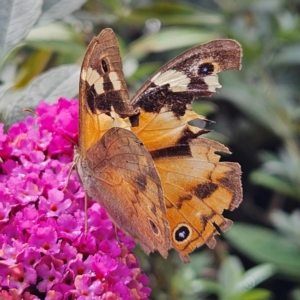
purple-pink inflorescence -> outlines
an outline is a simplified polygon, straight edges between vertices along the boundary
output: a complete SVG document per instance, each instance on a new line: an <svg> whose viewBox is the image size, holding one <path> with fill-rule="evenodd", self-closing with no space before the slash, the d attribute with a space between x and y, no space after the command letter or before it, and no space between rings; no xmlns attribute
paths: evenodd
<svg viewBox="0 0 300 300"><path fill-rule="evenodd" d="M36 108L37 116L28 116L24 122L15 123L5 135L3 124L0 124L0 155L1 159L0 188L0 299L143 299L147 299L151 290L147 287L148 279L140 270L138 261L132 252L135 243L118 230L118 239L114 226L107 216L106 212L97 202L89 202L87 213L88 225L85 234L84 192L74 171L68 180L69 172L73 162L74 146L78 139L78 100L71 101L61 98L54 106L43 102Z"/></svg>

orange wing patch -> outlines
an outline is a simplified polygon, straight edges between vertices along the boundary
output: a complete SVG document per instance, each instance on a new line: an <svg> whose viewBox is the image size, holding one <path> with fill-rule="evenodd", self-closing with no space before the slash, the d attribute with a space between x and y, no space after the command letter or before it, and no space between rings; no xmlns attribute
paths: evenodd
<svg viewBox="0 0 300 300"><path fill-rule="evenodd" d="M208 131L200 128L189 125L188 122L198 119L201 120L207 120L204 116L199 115L191 110L186 110L185 115L179 118L175 116L173 112L167 110L163 107L159 113L152 113L146 112L141 109L141 112L139 118L139 127L132 127L132 131L141 139L146 148L150 151L156 150L162 148L166 148L175 145L179 139L186 137L195 137L199 135Z"/></svg>
<svg viewBox="0 0 300 300"><path fill-rule="evenodd" d="M230 153L227 148L217 142L201 138L197 138L187 143L178 145L165 149L158 150L151 152L162 183L167 210L166 217L169 223L171 234L171 239L174 247L180 254L183 261L188 262L189 258L188 254L198 247L205 243L212 249L215 245L214 235L218 234L215 225L223 231L229 228L232 222L224 218L222 215L224 209L232 210L238 206L241 201L241 197L242 193L240 179L241 172L240 167L237 163L224 162L219 162L220 156L214 153L217 151L220 152Z"/></svg>
<svg viewBox="0 0 300 300"><path fill-rule="evenodd" d="M227 230L233 222L221 216L224 209L232 210L238 206L242 199L242 194L240 178L241 172L239 164L227 162L220 162L220 156L214 152L230 153L226 147L217 142L200 137L206 130L189 125L188 122L196 119L207 120L203 117L188 109L185 115L179 118L175 116L172 111L167 111L163 108L159 114L141 112L139 126L131 128L143 142L151 154L161 179L167 211L165 217L169 223L173 247L178 251L184 262L189 262L189 253L206 243L209 248L213 248L216 242L214 236L218 233L216 226L223 231Z"/></svg>

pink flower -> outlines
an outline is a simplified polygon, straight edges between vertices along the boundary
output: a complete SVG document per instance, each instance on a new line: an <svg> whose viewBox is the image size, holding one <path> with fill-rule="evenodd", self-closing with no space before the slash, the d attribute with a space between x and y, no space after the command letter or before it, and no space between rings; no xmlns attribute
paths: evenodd
<svg viewBox="0 0 300 300"><path fill-rule="evenodd" d="M79 219L70 214L62 214L62 215L58 217L57 222L59 232L58 234L59 238L65 238L71 241L76 241L81 236L84 229L84 224L77 221Z"/></svg>
<svg viewBox="0 0 300 300"><path fill-rule="evenodd" d="M13 265L8 268L8 282L9 288L13 288L17 289L19 293L25 291L23 290L31 284L35 283L37 278L36 271L32 268L28 267L28 268L25 267L21 264L16 264L18 265Z"/></svg>
<svg viewBox="0 0 300 300"><path fill-rule="evenodd" d="M48 198L46 198L42 196L40 198L40 203L39 207L41 213L42 210L46 215L46 217L58 216L60 215L68 209L71 205L71 199L64 199L64 193L61 191L55 188L54 188L48 191Z"/></svg>
<svg viewBox="0 0 300 300"><path fill-rule="evenodd" d="M6 202L0 202L0 223L4 223L8 221L8 216L11 210L11 209L10 205Z"/></svg>
<svg viewBox="0 0 300 300"><path fill-rule="evenodd" d="M93 282L92 277L92 275L86 274L82 275L80 275L76 277L75 284L77 296L84 296L83 300L84 298L88 296L99 296L103 293L102 289L102 285L101 281L98 280Z"/></svg>
<svg viewBox="0 0 300 300"><path fill-rule="evenodd" d="M33 248L27 247L25 247L23 251L19 252L19 253L16 257L16 262L23 263L21 264L27 267L31 267L34 268L40 261L42 256L41 252Z"/></svg>
<svg viewBox="0 0 300 300"><path fill-rule="evenodd" d="M59 253L60 249L60 245L61 241L58 241L56 229L54 226L49 225L45 222L41 222L41 223L36 225L29 230L31 234L28 240L29 245L37 249L43 253L46 254L52 254Z"/></svg>
<svg viewBox="0 0 300 300"><path fill-rule="evenodd" d="M0 264L0 299L41 299L55 300L71 298L82 299L147 299L151 290L147 286L148 278L140 272L138 260L131 252L135 243L118 230L118 238L113 224L108 218L105 210L96 202L88 202L88 228L85 234L84 192L74 171L68 180L68 177L74 154L74 145L78 139L78 100L71 101L61 98L57 104L51 105L42 102L37 109L38 117L29 116L25 121L14 124L5 135L3 131L4 126L0 123L0 156L2 160L0 175Z"/></svg>
<svg viewBox="0 0 300 300"><path fill-rule="evenodd" d="M45 264L40 264L37 268L36 267L38 276L43 279L42 281L38 283L37 288L42 292L44 292L50 290L54 284L59 283L62 278L62 277L61 273L56 270L55 269L52 263L51 264L50 268Z"/></svg>

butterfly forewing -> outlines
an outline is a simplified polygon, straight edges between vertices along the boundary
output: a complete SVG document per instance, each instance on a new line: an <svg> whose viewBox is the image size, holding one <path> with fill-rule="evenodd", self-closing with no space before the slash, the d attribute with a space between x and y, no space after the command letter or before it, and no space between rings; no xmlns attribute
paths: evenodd
<svg viewBox="0 0 300 300"><path fill-rule="evenodd" d="M196 97L210 96L214 93L216 93L215 89L221 87L218 81L218 73L222 71L231 70L237 70L241 68L241 46L236 41L227 39L216 40L190 49L176 57L167 63L150 78L132 98L131 102L134 106L142 109L146 112L160 112L162 108L170 110L177 116L183 116L191 103Z"/></svg>
<svg viewBox="0 0 300 300"><path fill-rule="evenodd" d="M136 114L129 102L129 98L127 88L122 69L122 63L116 37L111 29L104 29L98 36L93 38L86 52L82 65L80 79L79 97L80 99L80 115L79 119L80 131L80 149L83 155L85 151L101 138L101 137L110 127L117 127L130 128L129 122L121 118L129 117Z"/></svg>
<svg viewBox="0 0 300 300"><path fill-rule="evenodd" d="M179 139L195 137L205 132L200 128L188 125L187 123L196 119L205 120L205 117L196 114L191 108L191 104L194 99L199 97L210 96L216 92L215 89L221 87L218 81L218 73L222 71L231 70L237 70L241 68L241 59L242 53L241 46L236 41L225 39L223 40L216 40L193 48L176 57L166 64L152 76L130 100L134 107L140 109L139 126L131 129L141 138L147 149L154 150L163 147L173 146Z"/></svg>

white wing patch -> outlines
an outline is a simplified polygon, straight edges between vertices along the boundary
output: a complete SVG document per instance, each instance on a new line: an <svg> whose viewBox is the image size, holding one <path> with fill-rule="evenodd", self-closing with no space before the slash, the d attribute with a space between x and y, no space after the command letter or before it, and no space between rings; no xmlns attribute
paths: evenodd
<svg viewBox="0 0 300 300"><path fill-rule="evenodd" d="M216 88L220 88L222 87L218 81L218 75L208 75L210 76L206 76L203 78L205 82L208 86L208 90L211 92L216 92Z"/></svg>
<svg viewBox="0 0 300 300"><path fill-rule="evenodd" d="M156 85L161 86L168 84L170 85L170 90L173 92L182 92L187 91L187 87L189 84L191 80L182 72L177 71L172 69L162 73L160 72L155 75L151 78L151 81L155 83Z"/></svg>
<svg viewBox="0 0 300 300"><path fill-rule="evenodd" d="M96 91L98 95L102 95L100 94L104 93L104 88L103 84L104 80L102 76L101 78L99 75L99 79L94 83L95 92Z"/></svg>
<svg viewBox="0 0 300 300"><path fill-rule="evenodd" d="M87 74L86 77L87 81L91 87L100 77L97 71L92 69L90 66L87 70Z"/></svg>
<svg viewBox="0 0 300 300"><path fill-rule="evenodd" d="M100 76L98 72L90 67L86 70L88 71L82 70L81 77L83 80L87 80L87 81L90 86L94 85L94 87L98 95L99 95L105 92L104 89L104 81L103 77ZM118 76L117 72L112 72L110 73L109 74L109 78L113 85L114 90L116 91L121 90L122 86L121 82Z"/></svg>
<svg viewBox="0 0 300 300"><path fill-rule="evenodd" d="M117 90L121 90L122 84L121 86L121 82L117 73L118 72L111 72L110 74L109 72L109 77L113 85L114 89L114 90L119 91Z"/></svg>
<svg viewBox="0 0 300 300"><path fill-rule="evenodd" d="M83 68L82 67L81 74L81 78L84 82L86 79L87 73L85 69Z"/></svg>

